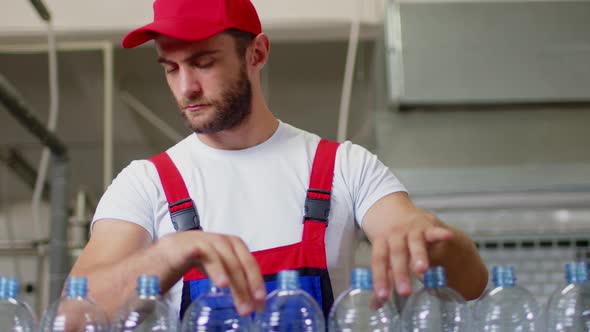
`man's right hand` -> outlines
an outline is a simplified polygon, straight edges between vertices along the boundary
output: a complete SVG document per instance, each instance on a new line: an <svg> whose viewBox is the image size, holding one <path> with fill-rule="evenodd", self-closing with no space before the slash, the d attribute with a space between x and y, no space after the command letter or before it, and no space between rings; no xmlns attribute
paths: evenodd
<svg viewBox="0 0 590 332"><path fill-rule="evenodd" d="M184 273L194 266L207 275L212 282L218 287L230 287L233 295L236 307L241 315L245 315L263 307L266 295L264 282L257 263L245 244L239 237L213 233L207 233L200 231L185 231L164 236L155 244L157 251L161 253L163 260L168 266L170 270Z"/></svg>
<svg viewBox="0 0 590 332"><path fill-rule="evenodd" d="M91 238L72 269L71 274L89 277L89 293L104 310L112 320L118 309L134 294L137 277L141 274L158 275L162 292L166 292L192 268L196 267L208 276L217 287L230 287L239 313L245 315L262 308L266 296L264 283L257 263L242 240L237 237L198 231L191 231L168 234L155 242L145 228L131 222L114 219L101 219L94 224Z"/></svg>

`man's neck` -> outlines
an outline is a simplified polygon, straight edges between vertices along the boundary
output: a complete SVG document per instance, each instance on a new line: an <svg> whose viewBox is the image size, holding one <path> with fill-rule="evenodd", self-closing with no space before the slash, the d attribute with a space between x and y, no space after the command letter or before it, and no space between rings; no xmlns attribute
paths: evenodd
<svg viewBox="0 0 590 332"><path fill-rule="evenodd" d="M207 145L213 148L225 150L240 150L252 147L261 144L270 138L278 128L279 122L266 106L264 103L260 103L258 110L253 107L252 114L241 124L238 127L216 133L208 134L197 134L198 138Z"/></svg>

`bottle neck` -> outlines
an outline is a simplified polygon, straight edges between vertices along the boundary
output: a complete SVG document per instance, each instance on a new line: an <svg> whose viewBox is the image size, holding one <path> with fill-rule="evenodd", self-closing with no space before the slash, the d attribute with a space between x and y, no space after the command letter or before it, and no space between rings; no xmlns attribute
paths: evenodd
<svg viewBox="0 0 590 332"><path fill-rule="evenodd" d="M588 282L588 264L585 262L573 262L566 264L565 269L566 279L569 284L580 284Z"/></svg>
<svg viewBox="0 0 590 332"><path fill-rule="evenodd" d="M80 277L70 276L66 281L66 288L65 292L67 298L75 299L78 298L87 298L87 279L84 277Z"/></svg>
<svg viewBox="0 0 590 332"><path fill-rule="evenodd" d="M231 295L231 291L230 288L224 287L226 288L222 288L211 285L209 292L210 294L219 295Z"/></svg>
<svg viewBox="0 0 590 332"><path fill-rule="evenodd" d="M425 288L430 289L435 289L446 288L447 284L444 268L440 266L436 266L431 268L425 272L424 277L424 284Z"/></svg>
<svg viewBox="0 0 590 332"><path fill-rule="evenodd" d="M493 282L496 287L515 287L516 283L515 271L513 266L494 266L492 271L493 275Z"/></svg>
<svg viewBox="0 0 590 332"><path fill-rule="evenodd" d="M19 291L19 286L18 282L16 278L12 278L2 277L0 279L0 300L16 299L18 295Z"/></svg>
<svg viewBox="0 0 590 332"><path fill-rule="evenodd" d="M159 296L160 292L159 279L157 276L147 275L139 275L137 283L137 293L140 298L154 298Z"/></svg>
<svg viewBox="0 0 590 332"><path fill-rule="evenodd" d="M355 289L368 290L373 290L373 286L372 273L370 269L364 268L356 268L352 271L351 278L351 288Z"/></svg>
<svg viewBox="0 0 590 332"><path fill-rule="evenodd" d="M299 273L295 270L288 270L286 271L281 271L278 275L278 290L296 290L300 288Z"/></svg>

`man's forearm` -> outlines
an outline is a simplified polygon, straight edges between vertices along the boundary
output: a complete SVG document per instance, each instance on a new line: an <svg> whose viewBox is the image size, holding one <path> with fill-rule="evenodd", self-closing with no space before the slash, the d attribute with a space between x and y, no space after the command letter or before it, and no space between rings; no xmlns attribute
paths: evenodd
<svg viewBox="0 0 590 332"><path fill-rule="evenodd" d="M160 251L161 244L157 242L153 245L145 249L133 254L114 264L84 269L74 266L71 273L73 275L84 276L88 278L89 286L89 294L105 312L110 319L113 319L118 309L135 294L137 277L141 274L157 275L160 279L160 286L163 293L168 291L182 276L189 267L178 269L174 269L164 258Z"/></svg>

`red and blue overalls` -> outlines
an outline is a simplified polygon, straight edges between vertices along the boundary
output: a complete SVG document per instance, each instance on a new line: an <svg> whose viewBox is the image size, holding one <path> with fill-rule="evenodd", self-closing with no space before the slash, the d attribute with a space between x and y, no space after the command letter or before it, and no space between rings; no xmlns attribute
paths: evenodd
<svg viewBox="0 0 590 332"><path fill-rule="evenodd" d="M290 269L299 270L301 287L315 298L327 317L334 299L327 267L325 244L325 234L328 223L332 185L336 153L339 143L321 139L316 150L311 172L309 189L306 196L303 232L301 241L294 244L258 251L252 253L258 264L265 281L266 289L269 293L277 288L276 276L279 271ZM155 165L165 192L173 225L176 231L201 230L198 214L181 175L167 153L164 152L149 159ZM201 294L209 291L209 282L206 276L194 267L184 275L180 314L181 318L192 301Z"/></svg>

